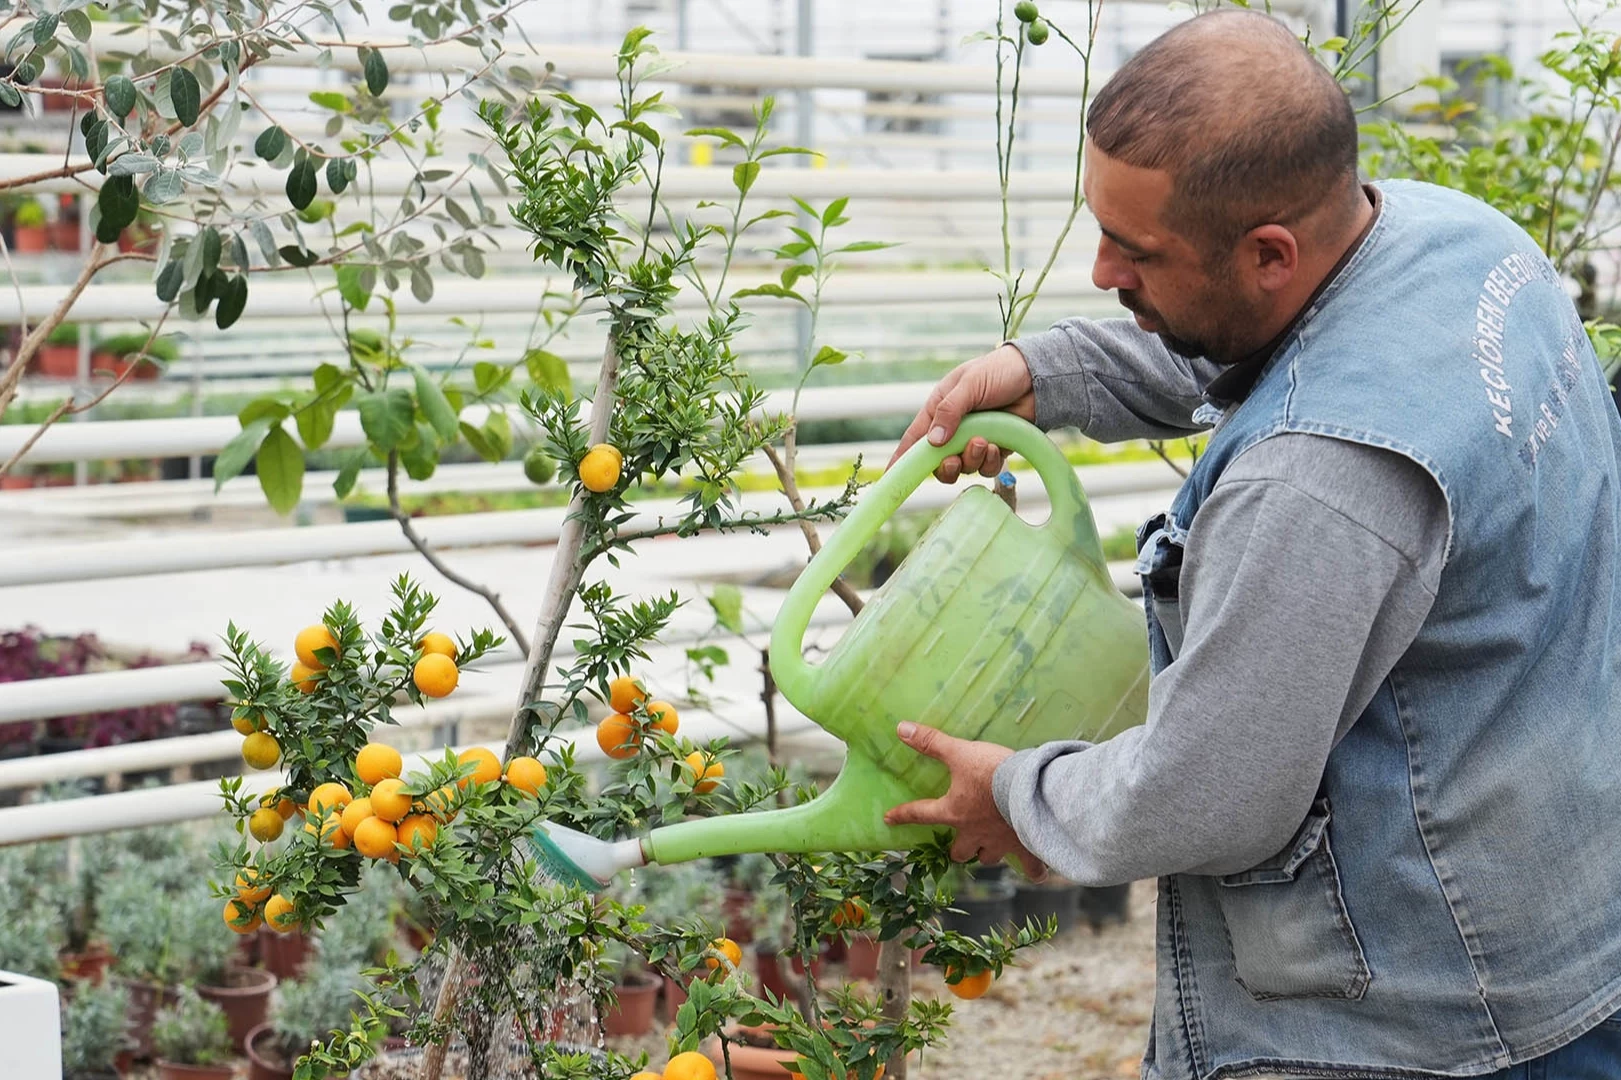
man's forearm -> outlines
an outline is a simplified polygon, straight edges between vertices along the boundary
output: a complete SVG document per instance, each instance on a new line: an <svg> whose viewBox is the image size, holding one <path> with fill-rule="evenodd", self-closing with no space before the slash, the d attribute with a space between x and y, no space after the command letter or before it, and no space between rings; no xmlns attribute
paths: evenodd
<svg viewBox="0 0 1621 1080"><path fill-rule="evenodd" d="M1034 385L1037 424L1045 430L1073 426L1101 442L1137 438L1173 438L1202 430L1190 417L1201 402L1201 389L1218 370L1215 365L1176 356L1154 335L1141 330L1130 320L1092 320L1072 317L1047 330L1012 342L1025 357Z"/></svg>

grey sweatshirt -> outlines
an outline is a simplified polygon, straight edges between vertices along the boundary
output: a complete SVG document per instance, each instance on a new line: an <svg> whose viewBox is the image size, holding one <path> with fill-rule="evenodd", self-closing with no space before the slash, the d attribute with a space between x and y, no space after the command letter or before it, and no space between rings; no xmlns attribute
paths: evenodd
<svg viewBox="0 0 1621 1080"><path fill-rule="evenodd" d="M1176 659L1152 681L1147 722L1102 744L1056 743L1016 753L997 769L993 782L997 806L1029 849L1065 877L1099 887L1173 873L1224 874L1248 868L1277 852L1295 832L1316 794L1327 760L1415 636L1433 604L1449 527L1444 496L1427 472L1398 454L1316 435L1284 434L1265 440L1233 459L1191 523L1180 577ZM1070 320L1014 343L1026 358L1033 378L1038 426L1075 427L1100 441L1179 436L1201 429L1190 419L1217 367L1177 356L1129 320Z"/></svg>

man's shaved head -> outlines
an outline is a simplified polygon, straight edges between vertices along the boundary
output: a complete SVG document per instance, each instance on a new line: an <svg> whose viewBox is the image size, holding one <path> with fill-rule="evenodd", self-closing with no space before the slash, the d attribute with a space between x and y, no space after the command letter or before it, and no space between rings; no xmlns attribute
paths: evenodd
<svg viewBox="0 0 1621 1080"><path fill-rule="evenodd" d="M1088 109L1088 137L1098 151L1128 165L1169 173L1174 187L1164 209L1167 224L1215 257L1228 250L1247 231L1265 223L1292 224L1314 214L1324 227L1336 228L1358 210L1357 127L1353 108L1331 74L1315 60L1286 26L1260 13L1229 10L1204 14L1177 25L1134 55L1108 82Z"/></svg>

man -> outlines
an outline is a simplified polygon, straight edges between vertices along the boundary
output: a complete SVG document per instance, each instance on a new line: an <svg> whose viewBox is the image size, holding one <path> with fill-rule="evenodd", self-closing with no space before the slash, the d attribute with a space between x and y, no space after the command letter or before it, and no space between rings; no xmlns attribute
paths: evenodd
<svg viewBox="0 0 1621 1080"><path fill-rule="evenodd" d="M1154 678L1146 724L1101 744L1059 743L1017 753L903 723L902 739L952 768L947 796L894 809L889 820L954 826L957 857L1030 854L1085 885L1159 877L1157 999L1144 1074L1186 1080L1235 1075L1401 1077L1430 1075L1621 1076L1621 613L1616 551L1621 531L1621 429L1571 301L1529 236L1482 203L1428 184L1358 182L1356 119L1342 91L1283 26L1261 15L1226 11L1186 21L1138 53L1091 105L1084 191L1102 232L1092 277L1132 312L1135 322L1070 320L964 364L938 386L902 441L944 443L967 411L1005 408L1048 428L1073 425L1102 440L1214 433L1172 506L1138 533ZM1000 469L1001 452L978 439L938 470L942 480Z"/></svg>

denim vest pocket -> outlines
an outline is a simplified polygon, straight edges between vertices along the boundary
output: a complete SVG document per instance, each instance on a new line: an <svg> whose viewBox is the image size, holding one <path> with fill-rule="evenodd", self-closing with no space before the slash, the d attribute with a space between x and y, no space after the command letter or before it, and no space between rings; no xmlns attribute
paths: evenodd
<svg viewBox="0 0 1621 1080"><path fill-rule="evenodd" d="M1355 1000L1363 996L1371 978L1366 959L1343 900L1339 876L1329 840L1330 807L1326 799L1318 800L1289 844L1276 855L1247 870L1218 878L1217 898L1225 921L1238 983L1256 1000L1309 997Z"/></svg>

